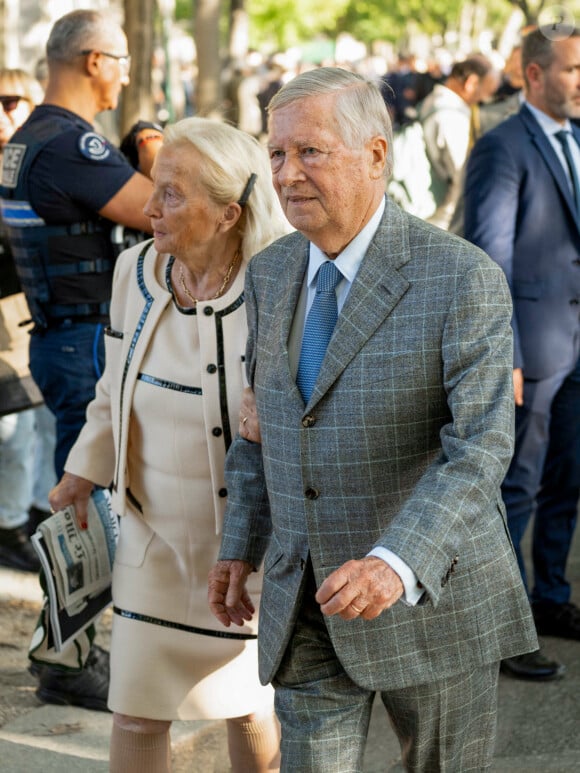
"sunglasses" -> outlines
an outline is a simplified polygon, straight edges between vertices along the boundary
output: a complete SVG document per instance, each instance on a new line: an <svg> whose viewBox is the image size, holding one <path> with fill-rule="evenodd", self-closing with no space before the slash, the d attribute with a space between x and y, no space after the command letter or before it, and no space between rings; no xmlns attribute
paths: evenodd
<svg viewBox="0 0 580 773"><path fill-rule="evenodd" d="M20 102L24 97L15 95L13 96L6 95L8 96L0 96L0 103L5 113L10 113L14 111L18 106Z"/></svg>

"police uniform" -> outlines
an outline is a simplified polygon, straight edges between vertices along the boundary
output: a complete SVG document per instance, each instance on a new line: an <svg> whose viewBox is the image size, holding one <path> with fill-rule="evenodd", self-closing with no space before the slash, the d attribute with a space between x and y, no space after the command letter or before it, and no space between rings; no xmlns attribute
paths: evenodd
<svg viewBox="0 0 580 773"><path fill-rule="evenodd" d="M0 192L2 215L18 273L34 322L30 345L30 370L57 422L57 439L55 457L56 475L61 478L66 457L84 422L86 406L94 396L95 385L104 367L103 329L107 322L116 251L109 237L113 224L97 214L136 172L120 152L94 130L93 126L76 114L57 106L44 104L37 107L4 149ZM45 653L38 629L31 645L38 659L81 668L90 642L80 642L81 653L73 646L61 656Z"/></svg>

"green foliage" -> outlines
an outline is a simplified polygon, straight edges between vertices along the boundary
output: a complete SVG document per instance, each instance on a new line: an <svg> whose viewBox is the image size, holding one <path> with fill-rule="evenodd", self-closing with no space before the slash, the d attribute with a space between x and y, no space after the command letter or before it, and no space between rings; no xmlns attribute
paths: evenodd
<svg viewBox="0 0 580 773"><path fill-rule="evenodd" d="M253 46L268 45L280 49L310 41L314 36L327 34L335 38L337 18L346 10L349 0L246 0L246 7L249 13L251 28L251 41Z"/></svg>
<svg viewBox="0 0 580 773"><path fill-rule="evenodd" d="M253 47L272 46L280 49L306 42L319 35L327 35L334 39L341 32L347 32L367 44L381 39L395 43L406 39L410 25L427 34L443 34L450 28L457 28L462 8L468 0L245 0L251 23L251 39ZM513 8L512 0L479 0L479 4L485 7L489 24L499 33Z"/></svg>

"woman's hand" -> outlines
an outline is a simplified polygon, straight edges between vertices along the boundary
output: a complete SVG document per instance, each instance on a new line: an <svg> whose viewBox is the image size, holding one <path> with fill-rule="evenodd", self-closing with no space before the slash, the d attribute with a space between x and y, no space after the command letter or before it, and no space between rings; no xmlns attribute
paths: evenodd
<svg viewBox="0 0 580 773"><path fill-rule="evenodd" d="M78 527L82 529L87 529L87 511L89 498L94 486L93 482L78 476L65 472L59 483L50 491L48 498L53 511L58 511L69 505L74 505Z"/></svg>
<svg viewBox="0 0 580 773"><path fill-rule="evenodd" d="M246 440L256 443L261 443L261 435L254 394L251 388L247 386L242 395L239 418L239 434Z"/></svg>

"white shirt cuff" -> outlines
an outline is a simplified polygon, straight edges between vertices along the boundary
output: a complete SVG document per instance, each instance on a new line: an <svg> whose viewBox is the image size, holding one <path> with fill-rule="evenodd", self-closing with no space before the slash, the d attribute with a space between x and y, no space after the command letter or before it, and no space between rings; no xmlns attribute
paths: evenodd
<svg viewBox="0 0 580 773"><path fill-rule="evenodd" d="M399 575L404 587L404 595L401 599L402 602L410 606L415 606L424 594L424 588L419 582L413 570L399 557L387 548L378 546L372 549L368 555L378 557L384 561Z"/></svg>

